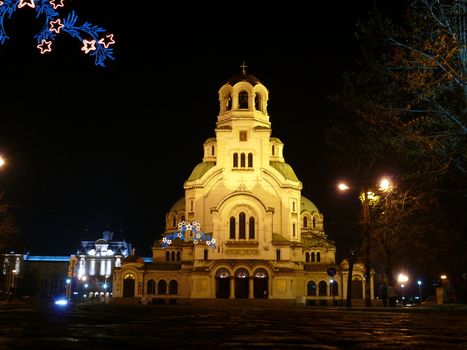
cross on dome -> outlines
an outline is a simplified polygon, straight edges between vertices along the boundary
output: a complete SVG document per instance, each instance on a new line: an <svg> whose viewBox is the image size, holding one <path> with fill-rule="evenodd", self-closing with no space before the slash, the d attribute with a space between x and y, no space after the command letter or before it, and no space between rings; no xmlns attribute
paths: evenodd
<svg viewBox="0 0 467 350"><path fill-rule="evenodd" d="M245 61L243 61L242 65L240 67L242 71L242 74L245 75L246 75L246 71L247 65L246 66Z"/></svg>

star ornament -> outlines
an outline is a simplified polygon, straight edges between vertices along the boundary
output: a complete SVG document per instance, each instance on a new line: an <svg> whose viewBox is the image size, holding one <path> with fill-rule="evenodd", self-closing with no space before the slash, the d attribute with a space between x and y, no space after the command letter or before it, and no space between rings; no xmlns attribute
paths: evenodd
<svg viewBox="0 0 467 350"><path fill-rule="evenodd" d="M80 49L83 51L87 54L91 51L95 51L96 49L96 41L94 40L89 41L84 39L83 42L83 47Z"/></svg>
<svg viewBox="0 0 467 350"><path fill-rule="evenodd" d="M53 6L53 7L55 10L60 7L64 7L63 1L65 0L52 0L48 2Z"/></svg>
<svg viewBox="0 0 467 350"><path fill-rule="evenodd" d="M55 21L50 21L50 25L49 30L52 32L60 33L60 31L64 26L64 24L62 24L60 19L56 19Z"/></svg>
<svg viewBox="0 0 467 350"><path fill-rule="evenodd" d="M114 35L113 34L109 34L102 38L98 41L99 43L100 44L104 46L104 48L108 48L111 45L115 44L115 42L113 38Z"/></svg>
<svg viewBox="0 0 467 350"><path fill-rule="evenodd" d="M37 48L40 49L41 52L39 53L44 54L52 51L51 47L52 43L52 41L47 41L44 39L42 39L41 44L37 45Z"/></svg>
<svg viewBox="0 0 467 350"><path fill-rule="evenodd" d="M35 8L35 5L34 0L20 0L19 5L18 3L18 8L23 8L25 6L29 6L31 8Z"/></svg>

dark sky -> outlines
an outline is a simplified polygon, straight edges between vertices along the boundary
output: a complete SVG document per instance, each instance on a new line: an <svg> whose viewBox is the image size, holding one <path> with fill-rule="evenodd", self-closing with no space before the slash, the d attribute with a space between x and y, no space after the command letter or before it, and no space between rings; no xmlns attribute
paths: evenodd
<svg viewBox="0 0 467 350"><path fill-rule="evenodd" d="M274 135L285 143L284 155L303 184L302 194L311 199L325 215L325 220L334 220L336 211L343 210L343 204L337 204L333 185L337 175L329 170L324 154L323 129L329 125L334 113L326 96L340 91L342 73L351 68L358 51L354 36L355 24L372 8L372 1L327 1L298 4L259 2L216 7L201 2L160 6L152 2L138 2L132 5L108 0L69 0L63 15L74 9L79 17L78 24L88 20L116 34L115 61L109 61L106 68L94 67L93 59L80 52L81 43L65 34L60 35L51 54L41 56L35 47L33 35L41 27L32 10L17 11L13 18L5 20L5 28L11 39L0 47L0 151L8 160L8 167L2 170L0 180L32 255L67 255L74 253L83 239L97 240L108 223L119 239L121 235L135 246L139 255L150 256L150 247L163 231L165 214L174 202L183 196L183 183L203 157L202 142L213 135L218 111L218 90L229 77L239 72L242 61L246 61L249 73L260 79L270 92L268 109ZM395 2L377 1L390 14Z"/></svg>

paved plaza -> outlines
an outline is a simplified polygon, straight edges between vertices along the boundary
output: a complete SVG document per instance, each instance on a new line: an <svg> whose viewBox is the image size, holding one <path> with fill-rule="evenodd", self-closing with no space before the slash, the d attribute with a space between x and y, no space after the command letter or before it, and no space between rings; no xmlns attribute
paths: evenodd
<svg viewBox="0 0 467 350"><path fill-rule="evenodd" d="M467 349L467 307L395 308L356 308L352 309L296 306L285 307L207 306L177 305L131 305L81 304L58 307L52 305L36 306L17 304L2 304L0 308L0 349L114 349L119 348L135 349L142 348L165 349L292 349L300 348L317 349Z"/></svg>

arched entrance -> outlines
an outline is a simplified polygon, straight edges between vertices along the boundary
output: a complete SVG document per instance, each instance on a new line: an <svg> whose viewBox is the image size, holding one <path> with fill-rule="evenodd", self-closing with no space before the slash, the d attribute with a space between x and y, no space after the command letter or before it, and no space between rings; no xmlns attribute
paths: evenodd
<svg viewBox="0 0 467 350"><path fill-rule="evenodd" d="M216 274L216 298L229 298L230 296L230 274L228 270L224 269L220 269Z"/></svg>
<svg viewBox="0 0 467 350"><path fill-rule="evenodd" d="M133 274L129 273L128 273L124 275L123 286L123 297L134 297L135 295L135 277Z"/></svg>
<svg viewBox="0 0 467 350"><path fill-rule="evenodd" d="M249 294L249 278L248 271L244 269L240 269L236 271L235 276L235 298L240 299L244 298L248 298Z"/></svg>
<svg viewBox="0 0 467 350"><path fill-rule="evenodd" d="M254 274L254 298L257 299L268 298L268 275L266 270L262 269L258 269Z"/></svg>
<svg viewBox="0 0 467 350"><path fill-rule="evenodd" d="M363 299L363 280L358 276L353 276L352 279L352 283L351 298L354 299Z"/></svg>

